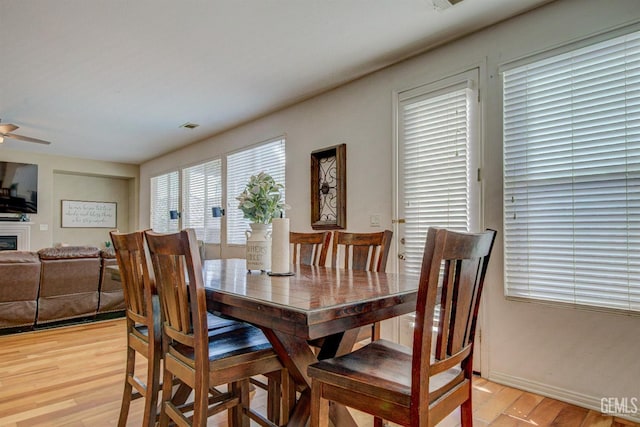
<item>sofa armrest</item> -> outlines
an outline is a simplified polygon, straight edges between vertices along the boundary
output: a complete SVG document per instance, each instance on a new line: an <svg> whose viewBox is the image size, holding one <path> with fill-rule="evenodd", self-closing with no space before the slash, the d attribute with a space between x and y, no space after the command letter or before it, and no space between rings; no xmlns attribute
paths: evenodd
<svg viewBox="0 0 640 427"><path fill-rule="evenodd" d="M41 269L41 264L37 253L22 251L1 251L0 256L0 298L0 329L16 327L33 326L36 318L37 302Z"/></svg>

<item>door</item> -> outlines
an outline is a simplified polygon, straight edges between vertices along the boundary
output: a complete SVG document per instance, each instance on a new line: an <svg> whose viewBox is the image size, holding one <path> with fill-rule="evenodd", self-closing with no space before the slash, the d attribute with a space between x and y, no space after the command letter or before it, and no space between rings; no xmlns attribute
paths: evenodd
<svg viewBox="0 0 640 427"><path fill-rule="evenodd" d="M473 70L429 84L398 93L397 103L396 168L396 213L394 221L398 260L397 265L400 273L419 274L427 230L431 225L463 231L480 229L479 126L478 68ZM413 336L413 315L407 315L399 319L399 342L409 346Z"/></svg>

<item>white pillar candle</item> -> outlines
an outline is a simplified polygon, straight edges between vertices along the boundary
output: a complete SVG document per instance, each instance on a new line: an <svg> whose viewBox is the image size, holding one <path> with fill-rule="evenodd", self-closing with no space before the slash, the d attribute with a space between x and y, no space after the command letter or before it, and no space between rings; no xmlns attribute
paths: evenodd
<svg viewBox="0 0 640 427"><path fill-rule="evenodd" d="M271 272L275 274L282 274L290 272L289 238L289 218L274 218L272 221L272 247L271 254L272 258L271 267Z"/></svg>

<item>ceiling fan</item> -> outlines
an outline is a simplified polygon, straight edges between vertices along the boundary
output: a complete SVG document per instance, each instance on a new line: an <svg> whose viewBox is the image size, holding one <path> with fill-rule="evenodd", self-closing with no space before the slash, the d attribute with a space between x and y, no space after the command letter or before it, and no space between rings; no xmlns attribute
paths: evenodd
<svg viewBox="0 0 640 427"><path fill-rule="evenodd" d="M52 143L51 142L43 140L25 136L20 135L12 133L15 130L19 129L19 126L12 124L4 124L0 123L0 143L3 143L5 138L15 139L17 140L42 144L48 145Z"/></svg>

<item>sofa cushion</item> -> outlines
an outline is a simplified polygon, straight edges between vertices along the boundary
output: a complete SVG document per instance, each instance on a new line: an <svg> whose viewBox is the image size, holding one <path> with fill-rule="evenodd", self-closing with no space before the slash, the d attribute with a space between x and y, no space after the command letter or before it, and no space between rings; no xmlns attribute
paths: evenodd
<svg viewBox="0 0 640 427"><path fill-rule="evenodd" d="M38 254L34 252L24 251L0 251L0 264L12 263L39 263L39 259Z"/></svg>
<svg viewBox="0 0 640 427"><path fill-rule="evenodd" d="M74 258L100 258L100 251L97 247L85 246L65 246L67 247L44 248L38 251L38 254L41 260L69 259Z"/></svg>
<svg viewBox="0 0 640 427"><path fill-rule="evenodd" d="M105 259L114 259L116 258L115 249L112 247L107 247L109 248L102 249L101 252L101 257Z"/></svg>
<svg viewBox="0 0 640 427"><path fill-rule="evenodd" d="M100 250L94 247L78 246L47 248L38 251L42 266L38 304L38 312L36 324L40 324L79 317L92 316L97 312L101 265Z"/></svg>

